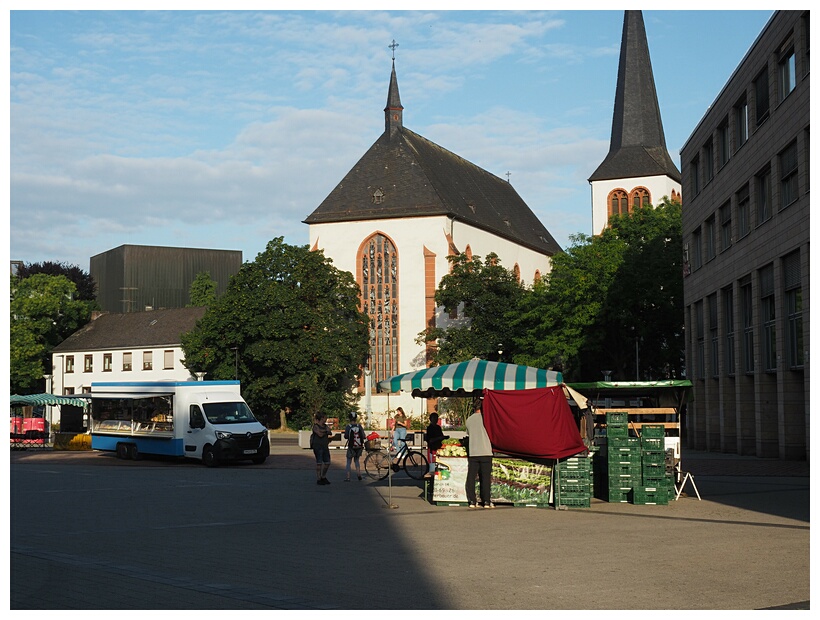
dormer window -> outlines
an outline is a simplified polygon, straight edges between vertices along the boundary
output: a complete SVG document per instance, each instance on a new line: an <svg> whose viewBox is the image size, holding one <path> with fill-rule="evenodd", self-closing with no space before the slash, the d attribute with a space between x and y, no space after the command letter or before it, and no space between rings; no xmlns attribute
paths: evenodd
<svg viewBox="0 0 820 620"><path fill-rule="evenodd" d="M382 204L384 199L384 194L383 192L380 188L375 190L373 194L373 203L376 204Z"/></svg>

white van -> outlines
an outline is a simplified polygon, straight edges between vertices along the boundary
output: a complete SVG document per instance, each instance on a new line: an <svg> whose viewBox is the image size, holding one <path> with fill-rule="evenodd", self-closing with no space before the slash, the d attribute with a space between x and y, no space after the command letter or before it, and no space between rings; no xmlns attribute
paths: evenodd
<svg viewBox="0 0 820 620"><path fill-rule="evenodd" d="M91 384L91 446L93 450L112 451L120 458L136 459L142 454L177 456L202 460L208 466L216 466L221 462L231 460L249 460L256 464L263 464L271 452L267 429L257 420L241 396L239 381L206 381L156 382L96 382Z"/></svg>

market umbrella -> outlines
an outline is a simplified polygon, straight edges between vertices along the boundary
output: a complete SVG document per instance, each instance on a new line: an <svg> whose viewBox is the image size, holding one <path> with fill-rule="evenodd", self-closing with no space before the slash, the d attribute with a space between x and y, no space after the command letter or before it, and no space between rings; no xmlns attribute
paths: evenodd
<svg viewBox="0 0 820 620"><path fill-rule="evenodd" d="M410 392L415 396L431 396L467 395L477 390L491 389L500 390L521 390L554 386L562 383L563 379L560 372L519 365L483 360L475 358L469 361L441 366L426 368L394 376L377 383L380 389L390 392L404 391Z"/></svg>

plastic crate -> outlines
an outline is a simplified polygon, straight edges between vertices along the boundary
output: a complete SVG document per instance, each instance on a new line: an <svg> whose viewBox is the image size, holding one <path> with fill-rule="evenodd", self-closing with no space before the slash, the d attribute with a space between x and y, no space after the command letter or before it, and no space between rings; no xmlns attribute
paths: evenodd
<svg viewBox="0 0 820 620"><path fill-rule="evenodd" d="M668 505L668 489L657 487L642 487L634 487L632 491L632 503L638 505Z"/></svg>
<svg viewBox="0 0 820 620"><path fill-rule="evenodd" d="M626 425L628 422L628 412L606 412L606 422L608 427L611 424L622 424Z"/></svg>
<svg viewBox="0 0 820 620"><path fill-rule="evenodd" d="M666 472L666 467L664 463L658 464L647 463L643 463L641 467L642 475L649 478L660 478L665 476Z"/></svg>
<svg viewBox="0 0 820 620"><path fill-rule="evenodd" d="M628 503L630 498L632 489L630 488L618 488L614 489L610 488L607 493L606 496L607 501L611 503Z"/></svg>
<svg viewBox="0 0 820 620"><path fill-rule="evenodd" d="M591 498L587 496L588 497L582 498L560 498L557 502L557 506L561 507L574 508L589 508L591 505Z"/></svg>
<svg viewBox="0 0 820 620"><path fill-rule="evenodd" d="M643 451L641 456L641 460L642 464L662 465L665 469L666 461L666 456L664 452L660 451Z"/></svg>
<svg viewBox="0 0 820 620"><path fill-rule="evenodd" d="M657 425L643 424L640 430L642 438L661 438L661 439L665 437L665 427L662 425Z"/></svg>
<svg viewBox="0 0 820 620"><path fill-rule="evenodd" d="M614 437L608 438L607 446L608 450L612 448L629 448L640 449L642 444L640 438L636 437L630 437L626 435L619 437Z"/></svg>
<svg viewBox="0 0 820 620"><path fill-rule="evenodd" d="M589 495L591 487L589 484L583 485L567 485L561 484L554 490L559 497L568 496Z"/></svg>
<svg viewBox="0 0 820 620"><path fill-rule="evenodd" d="M619 425L607 425L606 432L607 438L618 437L628 437L628 427L625 425Z"/></svg>
<svg viewBox="0 0 820 620"><path fill-rule="evenodd" d="M642 449L647 450L655 450L664 451L664 438L657 438L642 436L641 439L641 445Z"/></svg>

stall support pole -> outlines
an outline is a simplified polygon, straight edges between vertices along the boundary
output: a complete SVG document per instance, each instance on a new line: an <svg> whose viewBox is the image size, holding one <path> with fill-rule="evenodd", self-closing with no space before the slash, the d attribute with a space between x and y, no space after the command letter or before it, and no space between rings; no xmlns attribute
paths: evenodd
<svg viewBox="0 0 820 620"><path fill-rule="evenodd" d="M680 472L685 474L684 475L679 486L676 491L676 501L678 500L682 492L687 481L691 482L693 488L699 501L701 500L701 497L695 483L694 478L690 472Z"/></svg>

